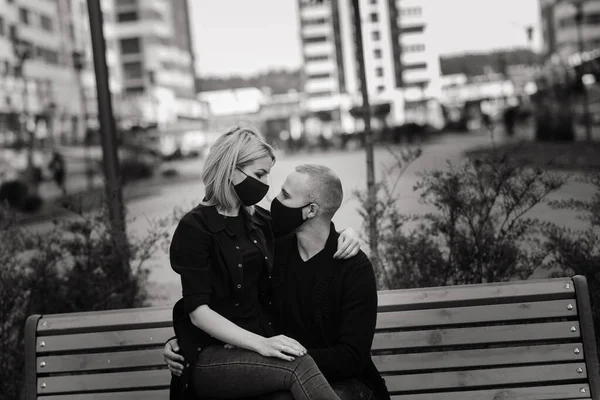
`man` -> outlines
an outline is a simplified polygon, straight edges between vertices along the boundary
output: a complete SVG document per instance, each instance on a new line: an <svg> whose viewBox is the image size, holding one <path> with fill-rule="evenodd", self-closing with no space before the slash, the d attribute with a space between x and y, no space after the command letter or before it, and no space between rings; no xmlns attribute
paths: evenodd
<svg viewBox="0 0 600 400"><path fill-rule="evenodd" d="M327 167L318 165L300 165L285 180L281 192L273 202L271 209L273 229L286 236L276 242L276 256L273 268L272 301L273 312L281 333L296 339L306 348L338 395L343 400L364 399L389 399L385 384L372 361L370 355L377 315L377 293L374 273L371 263L363 252L347 260L333 260L338 237L332 219L342 203L343 193L341 182L335 173ZM174 339L165 345L164 355L171 371L176 374L180 373L182 366L176 362L177 355L172 352L179 350ZM291 398L291 395L283 395L275 398Z"/></svg>

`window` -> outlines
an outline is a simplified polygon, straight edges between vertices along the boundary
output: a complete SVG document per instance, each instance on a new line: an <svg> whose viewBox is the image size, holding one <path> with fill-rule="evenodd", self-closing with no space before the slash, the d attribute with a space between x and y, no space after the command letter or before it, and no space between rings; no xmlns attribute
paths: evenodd
<svg viewBox="0 0 600 400"><path fill-rule="evenodd" d="M313 37L305 37L304 40L305 43L319 43L326 42L328 38L325 36L317 36Z"/></svg>
<svg viewBox="0 0 600 400"><path fill-rule="evenodd" d="M407 64L403 65L403 69L406 70L425 69L427 68L427 63L416 63L412 64Z"/></svg>
<svg viewBox="0 0 600 400"><path fill-rule="evenodd" d="M126 94L143 94L145 90L144 86L130 86L132 87L127 87L125 90Z"/></svg>
<svg viewBox="0 0 600 400"><path fill-rule="evenodd" d="M384 71L382 67L377 67L376 70L376 76L379 77L383 77L384 73Z"/></svg>
<svg viewBox="0 0 600 400"><path fill-rule="evenodd" d="M322 25L327 23L328 22L328 18L313 18L309 19L304 19L301 23L305 26L318 25Z"/></svg>
<svg viewBox="0 0 600 400"><path fill-rule="evenodd" d="M377 87L377 92L381 93L381 92L385 91L385 86L381 85Z"/></svg>
<svg viewBox="0 0 600 400"><path fill-rule="evenodd" d="M120 45L122 54L137 54L141 52L141 45L140 38L128 38L126 39L121 39L120 41Z"/></svg>
<svg viewBox="0 0 600 400"><path fill-rule="evenodd" d="M422 13L422 8L420 7L408 7L406 8L402 8L401 11L401 15L408 16L420 16Z"/></svg>
<svg viewBox="0 0 600 400"><path fill-rule="evenodd" d="M403 47L403 51L407 53L412 52L421 52L425 50L425 45L423 44L411 44L407 45L404 45Z"/></svg>
<svg viewBox="0 0 600 400"><path fill-rule="evenodd" d="M137 12L123 12L117 14L117 18L118 22L128 22L140 20Z"/></svg>
<svg viewBox="0 0 600 400"><path fill-rule="evenodd" d="M380 32L378 31L373 31L372 34L372 40L377 41L379 41L381 37Z"/></svg>
<svg viewBox="0 0 600 400"><path fill-rule="evenodd" d="M378 20L378 14L375 12L370 14L370 21L373 22L378 22L379 18Z"/></svg>
<svg viewBox="0 0 600 400"><path fill-rule="evenodd" d="M20 9L19 7L19 21L24 24L27 25L29 25L30 21L30 15L29 10L26 9L21 7Z"/></svg>
<svg viewBox="0 0 600 400"><path fill-rule="evenodd" d="M5 36L6 34L5 29L5 25L4 20L2 16L0 16L0 36Z"/></svg>
<svg viewBox="0 0 600 400"><path fill-rule="evenodd" d="M375 49L374 52L374 56L376 59L380 59L382 56L382 54L381 49Z"/></svg>
<svg viewBox="0 0 600 400"><path fill-rule="evenodd" d="M401 34L412 33L421 33L424 31L425 27L424 25L414 25L416 26L406 27L402 27L400 30Z"/></svg>
<svg viewBox="0 0 600 400"><path fill-rule="evenodd" d="M51 32L53 31L53 22L51 18L47 16L41 14L40 21L42 29L46 31Z"/></svg>
<svg viewBox="0 0 600 400"><path fill-rule="evenodd" d="M370 0L370 4L377 4L377 0Z"/></svg>
<svg viewBox="0 0 600 400"><path fill-rule="evenodd" d="M315 56L307 56L306 59L307 62L316 61L326 61L330 58L329 57L328 55L317 55Z"/></svg>
<svg viewBox="0 0 600 400"><path fill-rule="evenodd" d="M314 74L308 75L308 79L323 79L331 77L331 74L329 73L321 73L317 74Z"/></svg>
<svg viewBox="0 0 600 400"><path fill-rule="evenodd" d="M308 93L308 95L310 98L327 97L332 95L332 92L330 91L319 91L321 92L316 92Z"/></svg>
<svg viewBox="0 0 600 400"><path fill-rule="evenodd" d="M123 64L123 70L125 79L139 79L143 78L143 72L142 63L140 62L129 62Z"/></svg>

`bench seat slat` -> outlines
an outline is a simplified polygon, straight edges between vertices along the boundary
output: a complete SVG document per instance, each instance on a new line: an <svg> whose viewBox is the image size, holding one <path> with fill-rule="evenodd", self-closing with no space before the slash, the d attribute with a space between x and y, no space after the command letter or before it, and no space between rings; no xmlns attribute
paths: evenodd
<svg viewBox="0 0 600 400"><path fill-rule="evenodd" d="M171 326L171 317L172 309L169 307L162 307L158 308L144 308L81 313L58 314L46 315L39 321L37 330L39 336L58 334L107 331L131 329L131 327L139 328L164 327Z"/></svg>
<svg viewBox="0 0 600 400"><path fill-rule="evenodd" d="M558 383L562 381L566 383L572 383L577 380L584 382L587 376L585 363L572 363L566 364L518 367L510 368L476 369L471 370L398 375L385 377L389 392L402 392L451 389L459 388L468 386L473 388L506 385L530 384L537 386L545 382L552 383ZM583 369L581 373L577 372L578 368Z"/></svg>
<svg viewBox="0 0 600 400"><path fill-rule="evenodd" d="M165 364L163 357L163 346L157 348L134 351L127 351L103 353L92 353L68 355L37 357L37 370L38 374L76 372L80 372L111 369L132 368L163 367Z"/></svg>
<svg viewBox="0 0 600 400"><path fill-rule="evenodd" d="M568 344L510 347L493 348L472 350L459 350L440 352L432 352L376 356L372 358L380 373L407 371L485 367L507 365L583 361L583 353L574 353L574 348L582 349L582 343Z"/></svg>
<svg viewBox="0 0 600 400"><path fill-rule="evenodd" d="M507 325L444 329L438 329L419 331L395 332L376 333L373 341L372 350L427 348L444 346L475 345L494 343L517 343L537 341L559 340L570 341L581 337L578 321L567 321L550 323ZM572 326L576 328L575 332L571 331Z"/></svg>
<svg viewBox="0 0 600 400"><path fill-rule="evenodd" d="M577 317L577 308L574 300L557 300L540 302L516 303L496 305L447 308L379 313L377 320L377 329L411 328L433 326L490 322L513 321L522 320Z"/></svg>
<svg viewBox="0 0 600 400"><path fill-rule="evenodd" d="M546 400L579 399L585 398L589 396L590 390L588 384L572 384L570 385L540 386L536 387L516 388L505 388L489 390L464 391L450 392L444 392L421 394L399 395L390 396L392 400ZM580 392L582 388L586 391L584 393Z"/></svg>
<svg viewBox="0 0 600 400"><path fill-rule="evenodd" d="M558 279L549 279L472 285L461 285L431 288L421 288L383 291L379 291L379 311L393 311L423 309L428 308L494 304L512 302L522 302L566 299L576 297L571 278L560 278Z"/></svg>
<svg viewBox="0 0 600 400"><path fill-rule="evenodd" d="M75 375L44 377L38 378L38 394L56 394L61 393L65 394L72 393L106 391L114 391L132 389L148 389L152 388L159 389L167 389L170 383L171 376L167 369L154 370L127 372ZM44 383L46 386L42 387Z"/></svg>
<svg viewBox="0 0 600 400"><path fill-rule="evenodd" d="M169 390L164 390L142 391L101 393L85 394L40 396L39 400L165 400L169 398Z"/></svg>
<svg viewBox="0 0 600 400"><path fill-rule="evenodd" d="M37 338L37 354L45 354L53 352L61 352L85 350L100 350L104 348L111 348L118 347L123 350L128 350L132 347L141 346L153 346L162 345L169 338L173 336L173 328L157 328L153 329L146 329L91 333L65 335L41 337Z"/></svg>

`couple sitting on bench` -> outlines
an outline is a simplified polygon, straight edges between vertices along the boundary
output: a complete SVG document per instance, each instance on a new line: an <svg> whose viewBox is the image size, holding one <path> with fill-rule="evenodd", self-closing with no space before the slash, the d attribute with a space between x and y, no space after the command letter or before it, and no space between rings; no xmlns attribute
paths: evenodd
<svg viewBox="0 0 600 400"><path fill-rule="evenodd" d="M203 175L206 192L203 202L183 217L176 230L170 248L171 267L181 276L183 297L173 308L173 325L177 336L165 344L164 357L172 373L171 399L217 398L374 400L389 399L386 387L370 356L377 318L377 291L373 268L365 254L359 250L357 234L351 230L338 234L331 220L342 203L343 193L340 180L331 169L318 165L300 165L287 178L280 193L272 202L270 213L256 205L268 192L267 178L275 161L273 149L253 130L237 128L221 136L212 147L205 164Z"/></svg>

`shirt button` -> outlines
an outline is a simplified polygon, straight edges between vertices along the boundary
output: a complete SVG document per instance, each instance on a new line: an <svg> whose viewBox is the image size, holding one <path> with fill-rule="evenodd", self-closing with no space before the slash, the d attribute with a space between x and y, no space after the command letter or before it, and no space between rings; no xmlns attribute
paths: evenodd
<svg viewBox="0 0 600 400"><path fill-rule="evenodd" d="M270 326L273 324L270 322L267 324Z"/></svg>
<svg viewBox="0 0 600 400"><path fill-rule="evenodd" d="M269 276L269 280L270 279L273 277Z"/></svg>
<svg viewBox="0 0 600 400"><path fill-rule="evenodd" d="M268 257L266 256L263 258L266 260L268 260Z"/></svg>
<svg viewBox="0 0 600 400"><path fill-rule="evenodd" d="M241 268L242 268L242 264L238 264L238 267Z"/></svg>
<svg viewBox="0 0 600 400"><path fill-rule="evenodd" d="M238 284L237 287L239 289L243 286L240 284Z"/></svg>
<svg viewBox="0 0 600 400"><path fill-rule="evenodd" d="M269 301L268 304L271 305L272 305L272 302Z"/></svg>
<svg viewBox="0 0 600 400"><path fill-rule="evenodd" d="M239 305L239 303L235 303L235 307L238 307Z"/></svg>
<svg viewBox="0 0 600 400"><path fill-rule="evenodd" d="M239 246L236 246L236 249L239 250L240 249Z"/></svg>
<svg viewBox="0 0 600 400"><path fill-rule="evenodd" d="M257 241L258 240L253 240L253 244L254 242L256 245Z"/></svg>

